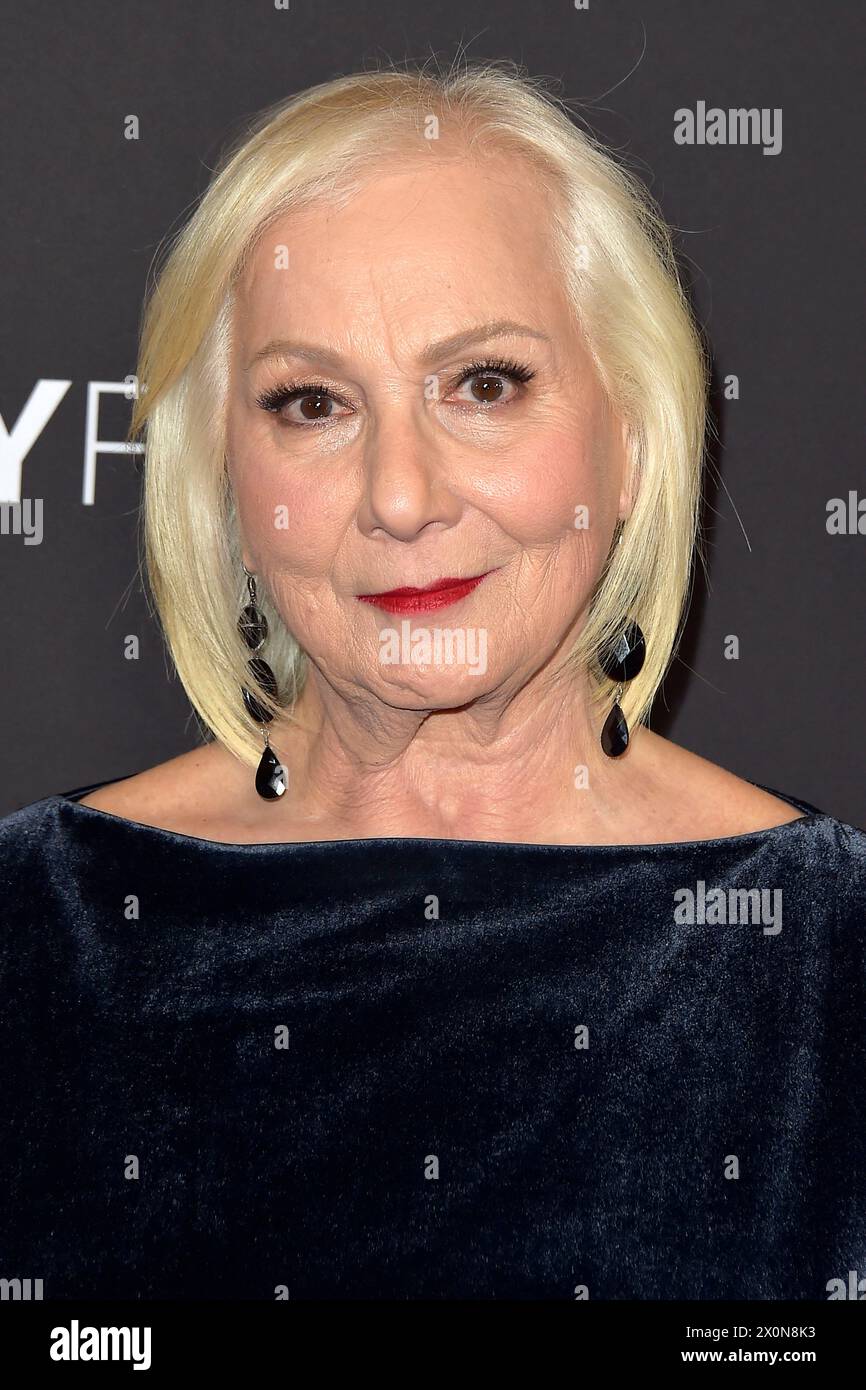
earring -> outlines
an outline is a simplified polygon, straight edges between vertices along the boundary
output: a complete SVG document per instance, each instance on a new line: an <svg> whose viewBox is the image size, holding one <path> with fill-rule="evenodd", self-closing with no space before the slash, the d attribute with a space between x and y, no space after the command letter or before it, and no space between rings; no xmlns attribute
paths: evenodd
<svg viewBox="0 0 866 1390"><path fill-rule="evenodd" d="M245 707L253 720L261 725L265 745L255 778L255 789L264 800L277 800L287 789L286 773L270 747L267 725L273 718L272 712L259 701L251 690L244 686L242 692ZM259 652L268 637L268 625L266 615L258 608L255 577L241 562L246 577L250 601L242 610L237 623L238 630L250 652ZM277 684L273 671L266 661L260 657L252 657L247 664L254 682L274 700L278 698Z"/></svg>
<svg viewBox="0 0 866 1390"><path fill-rule="evenodd" d="M619 704L623 689L623 683L634 678L643 667L646 650L644 637L638 623L630 621L614 641L603 648L599 656L599 664L606 675L617 682L613 705L602 729L600 742L604 753L611 758L620 757L626 750L629 743L629 728Z"/></svg>

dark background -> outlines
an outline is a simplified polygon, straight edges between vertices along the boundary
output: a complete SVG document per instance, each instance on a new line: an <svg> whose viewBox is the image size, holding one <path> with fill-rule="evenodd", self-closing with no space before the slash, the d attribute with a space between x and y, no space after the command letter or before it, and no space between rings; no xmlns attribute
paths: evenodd
<svg viewBox="0 0 866 1390"><path fill-rule="evenodd" d="M44 499L44 542L26 547L22 535L0 535L3 605L1 814L43 796L131 774L182 752L198 741L196 722L168 660L138 575L139 459L126 453L98 455L94 504L82 502L87 382L119 382L135 370L136 340L146 278L158 245L190 212L226 139L259 109L304 87L388 59L513 58L535 75L561 79L560 95L580 103L594 130L644 177L674 228L695 306L713 345L717 444L708 463L704 520L709 576L699 570L685 641L655 706L651 728L737 773L803 799L853 824L866 825L863 743L865 534L829 535L826 526L828 499L866 493L862 443L863 77L865 24L861 5L793 0L593 0L584 12L568 1L450 0L380 4L292 0L286 12L267 0L219 0L183 5L164 0L92 0L72 6L6 5L1 25L3 348L0 411L10 432L40 377L72 383L23 463L22 496ZM674 111L701 102L720 107L782 108L782 151L766 156L759 145L679 146L673 141ZM99 439L123 440L131 406L122 396L100 397ZM720 382L731 372L739 378L740 400L720 399ZM123 659L125 635L140 637L140 660ZM140 140L124 140L124 118L140 117ZM740 659L724 659L726 635L739 636Z"/></svg>

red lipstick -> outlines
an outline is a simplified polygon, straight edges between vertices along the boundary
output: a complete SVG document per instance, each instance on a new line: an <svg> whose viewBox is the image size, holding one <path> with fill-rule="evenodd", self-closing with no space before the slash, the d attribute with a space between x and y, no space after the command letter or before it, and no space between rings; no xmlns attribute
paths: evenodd
<svg viewBox="0 0 866 1390"><path fill-rule="evenodd" d="M388 612L402 614L436 610L452 604L470 593L492 570L466 580L452 577L439 579L424 588L403 587L376 594L357 594L360 601L372 604Z"/></svg>

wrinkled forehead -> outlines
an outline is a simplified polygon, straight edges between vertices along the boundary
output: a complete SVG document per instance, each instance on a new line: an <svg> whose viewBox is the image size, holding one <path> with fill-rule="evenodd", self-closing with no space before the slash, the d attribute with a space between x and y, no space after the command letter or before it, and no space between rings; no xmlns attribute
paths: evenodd
<svg viewBox="0 0 866 1390"><path fill-rule="evenodd" d="M320 197L271 219L257 236L237 285L235 335L244 349L262 334L297 329L314 336L377 324L382 332L392 329L408 345L415 325L420 340L456 331L468 323L501 317L542 322L561 334L570 326L571 314L553 236L554 197L528 162L499 155L488 160L474 158L414 160L369 171L350 196Z"/></svg>

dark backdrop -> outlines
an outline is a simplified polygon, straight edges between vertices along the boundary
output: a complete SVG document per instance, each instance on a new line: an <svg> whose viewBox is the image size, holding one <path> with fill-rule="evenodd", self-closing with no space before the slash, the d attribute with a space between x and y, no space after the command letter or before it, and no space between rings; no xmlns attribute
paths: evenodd
<svg viewBox="0 0 866 1390"><path fill-rule="evenodd" d="M6 4L2 24L4 347L0 403L5 428L34 436L24 457L20 496L43 501L42 543L27 545L13 527L0 537L4 624L2 813L42 796L138 771L192 747L198 736L181 685L173 678L136 569L140 459L98 447L92 500L84 500L89 392L100 406L91 431L100 441L122 441L131 406L122 394L96 393L94 383L118 384L133 370L141 299L154 251L200 195L225 137L262 107L306 86L384 59L514 58L534 74L562 79L562 95L581 101L595 131L643 174L675 229L695 304L713 344L717 443L709 463L704 521L709 543L709 579L700 572L682 652L655 704L652 728L739 774L801 797L853 824L866 824L863 758L866 483L862 444L862 113L864 26L862 6L809 0L593 0L582 10L570 0L425 0L425 4L293 0L282 10L270 0L219 0L181 6L168 0L93 0L75 5ZM679 144L674 138L676 110L710 107L781 111L781 150L765 154L761 144ZM53 412L21 416L39 381L65 383ZM844 498L854 517L840 534L828 533L828 503ZM7 444L0 501L20 497ZM140 638L140 660L123 657L128 634ZM130 113L141 121L138 141L123 138ZM739 660L725 659L726 638L739 638ZM737 378L738 399L725 398L728 377Z"/></svg>

